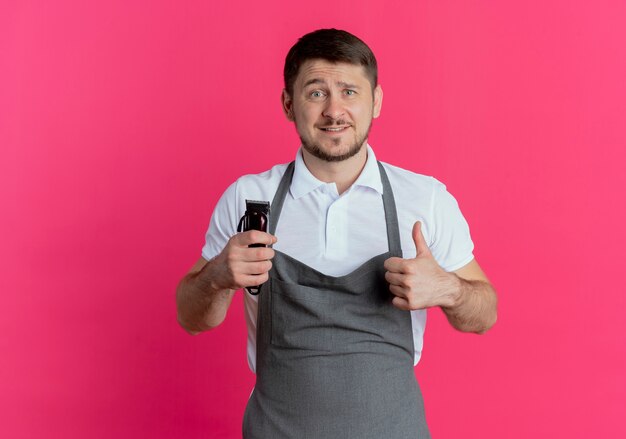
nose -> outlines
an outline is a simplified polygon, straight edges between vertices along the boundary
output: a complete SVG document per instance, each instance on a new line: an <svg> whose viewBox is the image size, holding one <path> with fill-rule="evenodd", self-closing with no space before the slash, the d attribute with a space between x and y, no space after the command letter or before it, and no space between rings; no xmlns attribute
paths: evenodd
<svg viewBox="0 0 626 439"><path fill-rule="evenodd" d="M323 110L322 115L330 119L335 120L340 119L344 114L344 109L341 100L337 95L331 94L326 101L326 104Z"/></svg>

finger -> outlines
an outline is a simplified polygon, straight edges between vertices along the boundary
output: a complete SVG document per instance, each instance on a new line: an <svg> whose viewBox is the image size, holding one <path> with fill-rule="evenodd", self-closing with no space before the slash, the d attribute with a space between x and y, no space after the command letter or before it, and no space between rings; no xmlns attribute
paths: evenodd
<svg viewBox="0 0 626 439"><path fill-rule="evenodd" d="M270 271L272 267L272 261L264 260L262 261L245 263L241 265L240 270L241 273L247 275L257 275L266 273Z"/></svg>
<svg viewBox="0 0 626 439"><path fill-rule="evenodd" d="M423 255L429 255L430 253L429 248L421 231L422 223L418 220L413 227L412 234L413 238L416 248L416 257Z"/></svg>
<svg viewBox="0 0 626 439"><path fill-rule="evenodd" d="M236 234L233 238L238 246L246 247L252 244L256 244L271 245L277 242L277 238L273 235L261 231L255 230L251 230Z"/></svg>
<svg viewBox="0 0 626 439"><path fill-rule="evenodd" d="M410 291L410 289L408 288L396 285L389 285L389 291L395 296L402 298L407 299Z"/></svg>
<svg viewBox="0 0 626 439"><path fill-rule="evenodd" d="M275 251L271 248L267 247L246 247L238 251L239 256L239 260L246 262L254 262L268 260L272 259L275 255Z"/></svg>
<svg viewBox="0 0 626 439"><path fill-rule="evenodd" d="M406 275L400 273L396 273L387 271L385 274L385 278L390 285L391 286L407 287L406 282Z"/></svg>
<svg viewBox="0 0 626 439"><path fill-rule="evenodd" d="M392 257L387 259L384 263L384 267L387 271L397 273L402 273L404 269L404 259L397 257Z"/></svg>
<svg viewBox="0 0 626 439"><path fill-rule="evenodd" d="M392 304L397 308L401 309L402 310L409 311L410 309L409 303L405 298L399 297L394 297L392 300Z"/></svg>
<svg viewBox="0 0 626 439"><path fill-rule="evenodd" d="M249 287L261 285L267 281L269 277L268 273L264 273L260 274L242 276L239 288L245 287Z"/></svg>

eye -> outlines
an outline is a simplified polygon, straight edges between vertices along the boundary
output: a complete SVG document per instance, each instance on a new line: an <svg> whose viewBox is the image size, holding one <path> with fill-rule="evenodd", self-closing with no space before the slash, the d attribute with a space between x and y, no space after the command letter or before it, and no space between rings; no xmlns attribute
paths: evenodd
<svg viewBox="0 0 626 439"><path fill-rule="evenodd" d="M325 95L324 94L322 91L318 90L311 92L310 95L311 98L321 98Z"/></svg>
<svg viewBox="0 0 626 439"><path fill-rule="evenodd" d="M356 91L355 90L347 89L349 90L345 90L345 94L349 96L352 96L356 94Z"/></svg>

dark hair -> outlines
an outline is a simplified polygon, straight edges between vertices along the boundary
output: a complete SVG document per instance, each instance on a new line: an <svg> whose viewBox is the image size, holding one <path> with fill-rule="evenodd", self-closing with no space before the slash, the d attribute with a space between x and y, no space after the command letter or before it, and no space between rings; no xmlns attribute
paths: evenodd
<svg viewBox="0 0 626 439"><path fill-rule="evenodd" d="M285 59L284 72L284 78L285 88L291 97L293 94L293 87L301 66L307 61L313 59L320 59L335 63L342 62L363 66L367 77L372 85L372 89L376 88L378 75L376 58L370 48L360 39L346 31L334 29L320 29L302 36L289 51Z"/></svg>

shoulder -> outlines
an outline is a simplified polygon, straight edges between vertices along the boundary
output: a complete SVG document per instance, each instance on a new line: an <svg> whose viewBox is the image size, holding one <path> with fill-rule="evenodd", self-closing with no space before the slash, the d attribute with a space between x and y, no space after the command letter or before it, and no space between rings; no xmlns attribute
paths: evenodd
<svg viewBox="0 0 626 439"><path fill-rule="evenodd" d="M206 236L206 244L203 250L203 257L208 260L220 252L230 237L236 233L236 227L246 208L246 200L262 200L271 202L281 179L287 167L287 164L279 164L264 172L257 174L250 174L241 176L224 191L214 208Z"/></svg>
<svg viewBox="0 0 626 439"><path fill-rule="evenodd" d="M401 232L402 247L406 257L414 257L414 251L411 232L414 223L418 220L422 222L422 232L429 246L434 250L442 241L441 237L444 232L450 232L464 222L454 198L448 192L445 184L432 176L424 175L386 163L382 163L387 174L393 191ZM440 257L440 264L446 263L445 255Z"/></svg>
<svg viewBox="0 0 626 439"><path fill-rule="evenodd" d="M435 192L441 191L445 191L446 186L441 182L432 176L420 174L385 162L381 162L386 172L395 196L401 200L406 199L416 200L416 198L424 201L432 199Z"/></svg>
<svg viewBox="0 0 626 439"><path fill-rule="evenodd" d="M245 199L271 200L275 193L289 163L284 163L275 165L269 170L256 174L247 174L240 177L232 184L236 186L237 197Z"/></svg>

